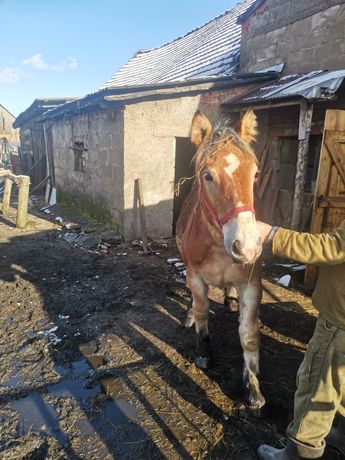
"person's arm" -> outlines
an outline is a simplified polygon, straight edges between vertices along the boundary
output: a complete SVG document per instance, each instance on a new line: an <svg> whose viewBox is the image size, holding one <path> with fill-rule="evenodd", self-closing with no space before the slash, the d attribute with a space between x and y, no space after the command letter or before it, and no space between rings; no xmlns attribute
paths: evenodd
<svg viewBox="0 0 345 460"><path fill-rule="evenodd" d="M272 252L276 255L292 259L302 263L306 263L312 265L319 265L328 264L333 265L341 263L345 263L345 220L338 229L331 233L323 233L314 235L307 233L300 233L295 231L279 228L274 234L272 240ZM259 228L261 232L263 241L267 240L272 228L268 224L263 224L261 228L259 223Z"/></svg>

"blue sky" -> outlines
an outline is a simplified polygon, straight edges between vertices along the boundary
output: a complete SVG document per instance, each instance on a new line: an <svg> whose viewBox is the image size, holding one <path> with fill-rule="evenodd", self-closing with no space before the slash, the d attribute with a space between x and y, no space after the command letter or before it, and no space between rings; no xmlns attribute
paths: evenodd
<svg viewBox="0 0 345 460"><path fill-rule="evenodd" d="M35 98L46 97L83 96L99 88L140 49L148 49L162 44L186 33L212 19L235 5L240 0L67 0L0 0L1 33L0 86L0 103L16 116L30 105Z"/></svg>

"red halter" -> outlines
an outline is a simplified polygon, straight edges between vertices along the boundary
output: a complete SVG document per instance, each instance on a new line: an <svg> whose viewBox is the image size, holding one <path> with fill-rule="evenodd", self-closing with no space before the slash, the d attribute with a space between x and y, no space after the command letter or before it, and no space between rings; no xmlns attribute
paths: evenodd
<svg viewBox="0 0 345 460"><path fill-rule="evenodd" d="M202 187L200 187L200 201L201 205L205 208L210 215L214 224L222 234L222 226L242 212L249 211L255 215L255 211L253 207L249 205L235 207L224 215L221 219L219 217L214 209L207 199L203 191Z"/></svg>

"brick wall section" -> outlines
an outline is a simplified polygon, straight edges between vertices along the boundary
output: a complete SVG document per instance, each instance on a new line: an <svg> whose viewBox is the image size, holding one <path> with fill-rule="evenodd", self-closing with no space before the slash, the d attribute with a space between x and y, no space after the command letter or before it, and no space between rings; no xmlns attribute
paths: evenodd
<svg viewBox="0 0 345 460"><path fill-rule="evenodd" d="M251 72L285 62L284 75L321 69L335 70L345 68L345 0L288 0L283 2L279 0L267 0L257 13L253 13L245 22L242 27L241 56L241 72Z"/></svg>

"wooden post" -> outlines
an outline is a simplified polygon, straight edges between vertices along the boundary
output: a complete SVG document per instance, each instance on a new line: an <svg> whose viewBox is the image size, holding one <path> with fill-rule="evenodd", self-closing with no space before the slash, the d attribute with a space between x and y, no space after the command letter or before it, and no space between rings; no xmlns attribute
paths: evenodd
<svg viewBox="0 0 345 460"><path fill-rule="evenodd" d="M28 206L29 189L30 183L30 178L26 176L18 176L17 183L19 191L18 192L18 206L17 213L16 228L24 228L27 222Z"/></svg>
<svg viewBox="0 0 345 460"><path fill-rule="evenodd" d="M313 111L313 104L308 103L306 100L302 100L300 105L299 128L298 140L299 140L297 161L296 168L295 185L291 223L291 228L297 230L300 228L301 214L303 206L304 191L308 158L308 149Z"/></svg>
<svg viewBox="0 0 345 460"><path fill-rule="evenodd" d="M138 194L139 210L140 221L141 227L141 236L142 236L144 252L148 254L148 239L147 234L146 219L145 212L143 195L142 190L142 185L141 180L142 179L138 178L135 180Z"/></svg>
<svg viewBox="0 0 345 460"><path fill-rule="evenodd" d="M5 218L8 214L10 205L10 200L12 187L13 183L11 179L7 178L6 177L5 184L3 198L2 209L2 213Z"/></svg>

